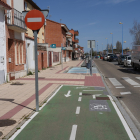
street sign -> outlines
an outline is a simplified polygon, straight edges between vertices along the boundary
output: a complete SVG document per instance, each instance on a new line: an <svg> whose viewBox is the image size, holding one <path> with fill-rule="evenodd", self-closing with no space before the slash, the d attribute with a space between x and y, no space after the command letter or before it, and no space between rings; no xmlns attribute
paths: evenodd
<svg viewBox="0 0 140 140"><path fill-rule="evenodd" d="M95 48L95 40L88 40L87 43L87 47L90 48Z"/></svg>
<svg viewBox="0 0 140 140"><path fill-rule="evenodd" d="M30 11L26 14L25 21L26 26L32 30L38 30L44 25L45 19L45 18L42 12L38 10L34 10L36 9Z"/></svg>
<svg viewBox="0 0 140 140"><path fill-rule="evenodd" d="M88 40L87 43L87 47L90 48L90 40Z"/></svg>
<svg viewBox="0 0 140 140"><path fill-rule="evenodd" d="M66 50L66 47L61 47L62 50Z"/></svg>
<svg viewBox="0 0 140 140"><path fill-rule="evenodd" d="M56 44L51 44L50 47L52 48L56 48Z"/></svg>

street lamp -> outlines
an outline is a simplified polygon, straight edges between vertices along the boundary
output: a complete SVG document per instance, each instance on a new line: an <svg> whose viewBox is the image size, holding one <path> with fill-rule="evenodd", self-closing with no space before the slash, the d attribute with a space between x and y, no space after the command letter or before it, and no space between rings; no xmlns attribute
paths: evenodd
<svg viewBox="0 0 140 140"><path fill-rule="evenodd" d="M108 53L108 38L104 38L107 39L107 55Z"/></svg>
<svg viewBox="0 0 140 140"><path fill-rule="evenodd" d="M122 56L123 54L123 23L121 22L118 24L122 24Z"/></svg>
<svg viewBox="0 0 140 140"><path fill-rule="evenodd" d="M109 33L112 34L112 54L113 52L113 33Z"/></svg>

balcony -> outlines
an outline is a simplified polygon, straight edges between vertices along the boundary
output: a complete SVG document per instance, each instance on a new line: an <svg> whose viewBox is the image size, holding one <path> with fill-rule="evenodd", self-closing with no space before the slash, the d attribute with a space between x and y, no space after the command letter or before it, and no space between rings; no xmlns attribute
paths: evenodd
<svg viewBox="0 0 140 140"><path fill-rule="evenodd" d="M74 42L77 43L79 43L79 39L75 38Z"/></svg>
<svg viewBox="0 0 140 140"><path fill-rule="evenodd" d="M74 30L74 34L75 36L79 36L79 34L78 30Z"/></svg>
<svg viewBox="0 0 140 140"><path fill-rule="evenodd" d="M9 29L19 32L26 32L27 30L24 20L24 16L21 14L23 13L21 13L15 9L10 10L12 11L7 11L7 24Z"/></svg>

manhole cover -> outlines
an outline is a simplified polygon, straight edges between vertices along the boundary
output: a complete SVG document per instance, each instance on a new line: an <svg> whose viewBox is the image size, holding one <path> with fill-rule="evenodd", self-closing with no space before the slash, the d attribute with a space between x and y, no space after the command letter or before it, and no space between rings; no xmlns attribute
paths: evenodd
<svg viewBox="0 0 140 140"><path fill-rule="evenodd" d="M3 134L0 130L0 138Z"/></svg>
<svg viewBox="0 0 140 140"><path fill-rule="evenodd" d="M110 100L109 97L96 97L96 100Z"/></svg>
<svg viewBox="0 0 140 140"><path fill-rule="evenodd" d="M87 96L93 95L89 93L82 93L82 95Z"/></svg>
<svg viewBox="0 0 140 140"><path fill-rule="evenodd" d="M9 126L10 126L16 123L16 121L15 120L11 120L7 119L8 120L0 120L0 127Z"/></svg>

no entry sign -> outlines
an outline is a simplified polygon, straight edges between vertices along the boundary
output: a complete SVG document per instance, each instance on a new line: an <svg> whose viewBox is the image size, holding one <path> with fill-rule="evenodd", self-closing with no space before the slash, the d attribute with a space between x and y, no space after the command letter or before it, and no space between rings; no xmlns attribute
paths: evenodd
<svg viewBox="0 0 140 140"><path fill-rule="evenodd" d="M26 26L32 30L39 30L44 24L45 20L44 16L42 12L38 10L32 10L30 11L26 14L25 21Z"/></svg>

